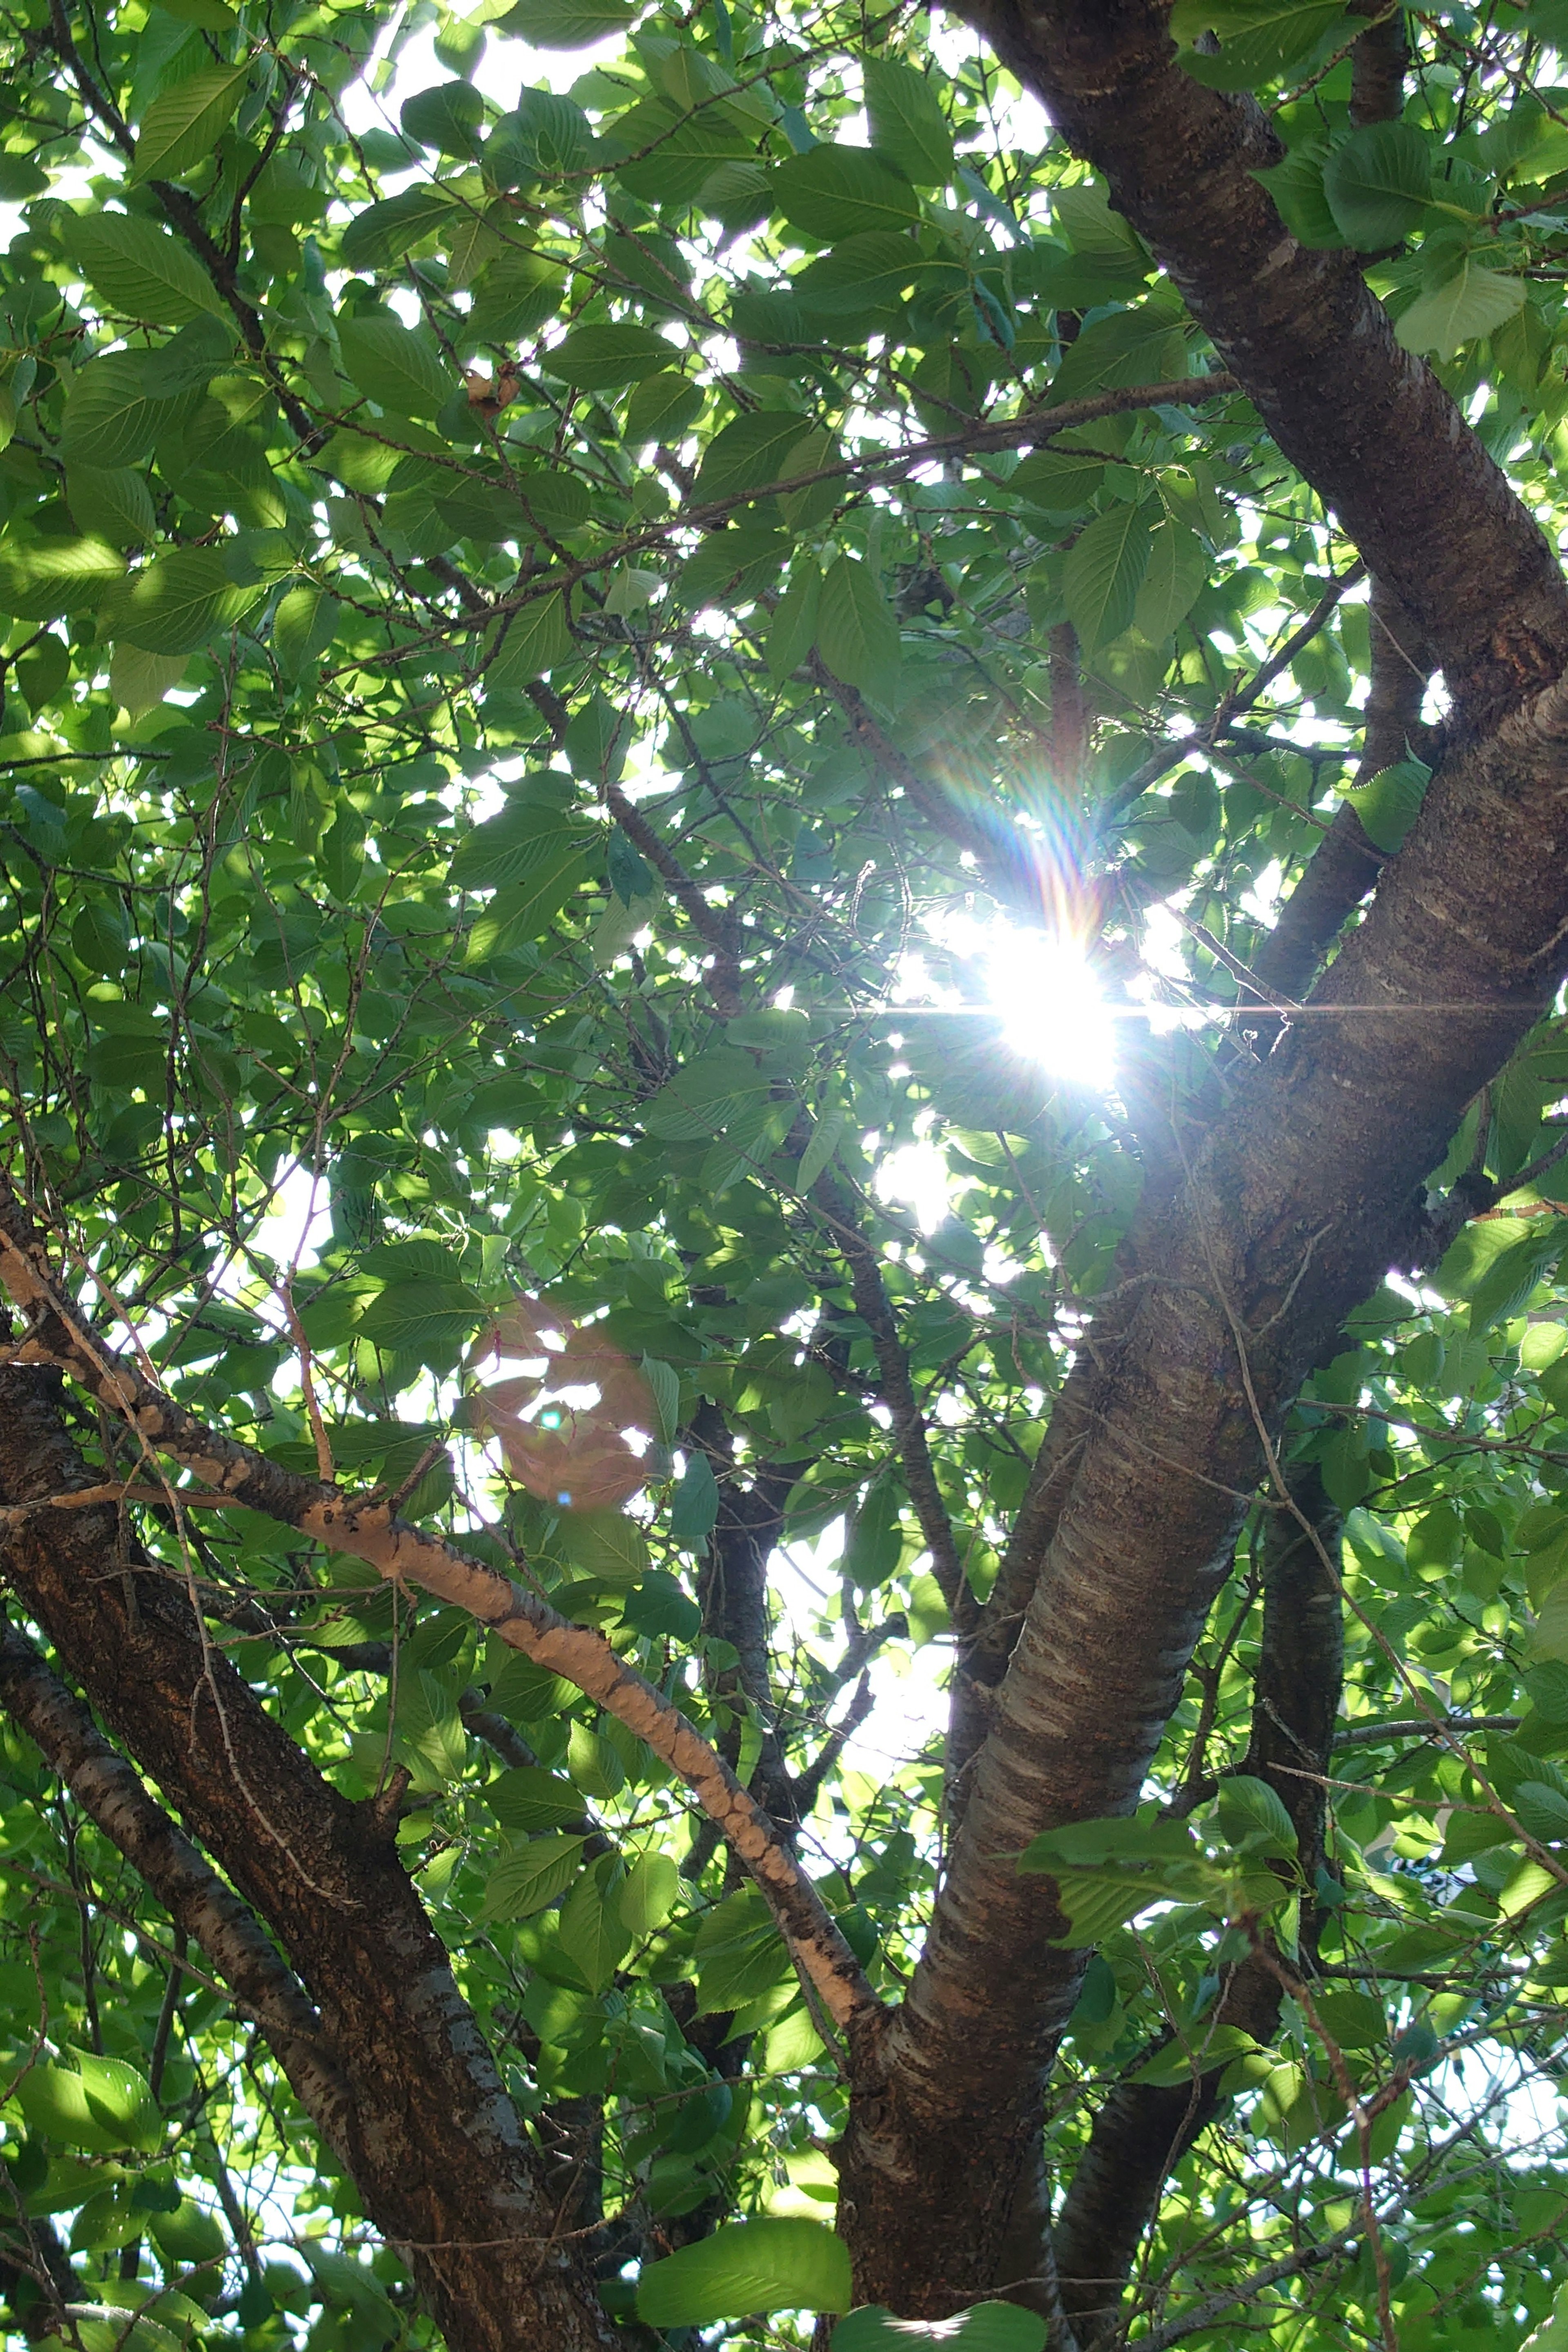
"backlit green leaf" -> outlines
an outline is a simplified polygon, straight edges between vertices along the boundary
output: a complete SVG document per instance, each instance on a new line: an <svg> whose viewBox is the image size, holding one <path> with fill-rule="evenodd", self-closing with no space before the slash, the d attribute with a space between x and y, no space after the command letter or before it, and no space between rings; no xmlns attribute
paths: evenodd
<svg viewBox="0 0 1568 2352"><path fill-rule="evenodd" d="M1401 314L1395 324L1395 339L1405 349L1416 352L1432 352L1443 359L1452 358L1466 341L1493 331L1522 309L1525 299L1524 283L1488 268L1467 257L1453 276L1417 297Z"/></svg>
<svg viewBox="0 0 1568 2352"><path fill-rule="evenodd" d="M219 66L200 69L155 99L144 117L136 147L132 184L179 178L194 166L209 161L216 141L236 111L249 76L248 61L233 67Z"/></svg>
<svg viewBox="0 0 1568 2352"><path fill-rule="evenodd" d="M821 584L817 614L817 648L829 669L842 681L875 697L886 693L900 666L901 652L898 624L871 568L844 554L830 567Z"/></svg>
<svg viewBox="0 0 1568 2352"><path fill-rule="evenodd" d="M1068 551L1063 575L1063 591L1069 616L1086 650L1091 652L1121 635L1132 622L1152 557L1152 537L1145 507L1118 501L1090 521Z"/></svg>
<svg viewBox="0 0 1568 2352"><path fill-rule="evenodd" d="M844 2310L850 2299L849 2253L843 2242L823 2225L805 2220L766 2218L722 2226L710 2236L643 2268L637 2286L637 2311L643 2320L655 2326L701 2326L747 2314L793 2308L828 2313Z"/></svg>

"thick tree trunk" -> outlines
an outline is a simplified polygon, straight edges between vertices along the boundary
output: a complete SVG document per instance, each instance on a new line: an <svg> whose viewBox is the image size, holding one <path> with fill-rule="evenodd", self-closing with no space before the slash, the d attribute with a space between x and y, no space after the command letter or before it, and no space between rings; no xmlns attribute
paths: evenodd
<svg viewBox="0 0 1568 2352"><path fill-rule="evenodd" d="M1271 1435L1302 1374L1392 1263L1415 1252L1423 1213L1421 1189L1471 1097L1549 1002L1568 935L1568 693L1556 689L1443 774L1406 848L1292 1034L1237 1087L1233 1115L1211 1138L1177 1202L1141 1237L1136 1261L1150 1268L1121 1344L1118 1378L1100 1403L973 1773L973 1792L911 1990L858 2095L842 2156L841 2221L857 2252L860 2294L912 2314L949 2310L994 2280L1012 2198L1038 2127L1042 2075L1075 1995L1081 1958L1047 1941L1061 1927L1049 1881L1018 1877L1009 1861L1037 1831L1063 1821L1130 1811L1171 1711Z"/></svg>
<svg viewBox="0 0 1568 2352"><path fill-rule="evenodd" d="M529 2140L393 1844L394 1822L338 1795L207 1639L177 1579L122 1549L114 1508L33 1509L13 1522L5 1560L10 1585L96 1708L279 1940L320 2015L322 2036L347 2086L348 2164L372 2221L410 2262L425 2301L455 2352L519 2352L547 2345L565 2352L602 2352L615 2341L578 2245L566 2237L538 2154ZM14 1367L0 1370L0 1501L26 1504L97 1483L64 1432L57 1373Z"/></svg>
<svg viewBox="0 0 1568 2352"><path fill-rule="evenodd" d="M841 2223L855 2251L860 2295L912 2314L942 2314L994 2284L1018 2184L1033 2171L1044 2072L1075 1996L1081 1958L1047 1940L1062 1927L1049 1881L1018 1878L1009 1859L1043 1827L1131 1810L1228 1558L1238 1517L1298 1381L1390 1265L1413 1252L1424 1213L1421 1190L1470 1099L1549 1002L1568 937L1568 694L1555 685L1568 656L1568 595L1552 551L1426 364L1401 351L1352 257L1298 247L1254 173L1279 160L1279 142L1254 102L1210 92L1178 69L1163 9L1148 0L970 0L963 12L1110 182L1113 199L1149 242L1297 465L1409 614L1447 676L1463 750L1433 783L1421 821L1293 1032L1236 1087L1229 1113L1198 1150L1176 1200L1147 1209L1131 1254L1141 1283L1120 1337L1118 1371L1094 1412L1054 1532L970 1780L968 1803L911 1991L858 2085L841 2156Z"/></svg>

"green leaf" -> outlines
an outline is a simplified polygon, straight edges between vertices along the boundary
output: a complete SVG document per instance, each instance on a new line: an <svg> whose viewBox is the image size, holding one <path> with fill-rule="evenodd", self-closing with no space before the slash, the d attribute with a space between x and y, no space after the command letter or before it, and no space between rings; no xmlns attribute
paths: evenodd
<svg viewBox="0 0 1568 2352"><path fill-rule="evenodd" d="M411 1771L414 1786L423 1794L450 1788L463 1776L467 1760L467 1737L454 1696L438 1676L422 1670L404 1674L398 1684L394 1751L396 1760Z"/></svg>
<svg viewBox="0 0 1568 2352"><path fill-rule="evenodd" d="M1525 1780L1514 1790L1513 1810L1522 1827L1535 1839L1548 1843L1568 1840L1568 1799L1557 1789L1541 1780Z"/></svg>
<svg viewBox="0 0 1568 2352"><path fill-rule="evenodd" d="M132 467L105 468L73 464L68 470L66 492L72 515L81 531L119 549L145 543L156 535L156 520L150 489L144 476Z"/></svg>
<svg viewBox="0 0 1568 2352"><path fill-rule="evenodd" d="M791 455L814 430L810 419L789 412L765 411L738 417L715 436L705 452L691 492L695 503L721 499L789 478L803 467L790 465Z"/></svg>
<svg viewBox="0 0 1568 2352"><path fill-rule="evenodd" d="M721 1044L702 1051L659 1090L644 1108L643 1124L649 1134L666 1141L686 1141L718 1135L747 1101L768 1092L772 1080L752 1054Z"/></svg>
<svg viewBox="0 0 1568 2352"><path fill-rule="evenodd" d="M668 371L679 349L657 331L626 322L576 328L542 355L541 363L547 373L582 390L616 388Z"/></svg>
<svg viewBox="0 0 1568 2352"><path fill-rule="evenodd" d="M62 444L68 463L115 469L148 455L158 439L182 414L183 403L176 397L162 395L150 389L142 362L147 354L123 352L94 358L79 371L68 396L61 421Z"/></svg>
<svg viewBox="0 0 1568 2352"><path fill-rule="evenodd" d="M1068 551L1063 571L1063 593L1068 614L1086 653L1092 653L1131 626L1152 556L1152 538L1146 507L1118 501L1089 522Z"/></svg>
<svg viewBox="0 0 1568 2352"><path fill-rule="evenodd" d="M178 178L195 165L210 163L217 140L237 108L249 76L249 61L232 67L211 67L194 73L157 97L147 110L136 145L135 162L129 184Z"/></svg>
<svg viewBox="0 0 1568 2352"><path fill-rule="evenodd" d="M1568 2284L1557 2290L1551 2313L1521 2343L1518 2352L1568 2352ZM1568 47L1568 35L1564 36L1564 45Z"/></svg>
<svg viewBox="0 0 1568 2352"><path fill-rule="evenodd" d="M597 1873L592 1871L582 1875L564 1906L559 1925L559 1948L576 1968L591 1992L601 1993L611 1984L618 1966L631 1947L632 1936L597 1881Z"/></svg>
<svg viewBox="0 0 1568 2352"><path fill-rule="evenodd" d="M11 539L0 546L0 611L13 617L38 621L89 609L100 604L124 577L124 560L117 550L100 540L85 538L22 542Z"/></svg>
<svg viewBox="0 0 1568 2352"><path fill-rule="evenodd" d="M1176 40L1188 45L1208 31L1219 34L1219 52L1211 56L1184 46L1179 58L1184 70L1210 88L1227 90L1246 89L1303 70L1320 52L1354 30L1340 0L1179 0L1171 16L1171 29Z"/></svg>
<svg viewBox="0 0 1568 2352"><path fill-rule="evenodd" d="M1088 1869L1108 1864L1133 1867L1155 1867L1188 1860L1195 1850L1190 1829L1180 1820L1113 1816L1068 1823L1038 1834L1020 1854L1016 1867L1023 1872Z"/></svg>
<svg viewBox="0 0 1568 2352"><path fill-rule="evenodd" d="M649 1557L646 1534L637 1521L614 1509L575 1509L566 1516L558 1539L573 1567L604 1582L625 1585L637 1582L648 1570ZM645 1397L638 1402L645 1418L649 1400Z"/></svg>
<svg viewBox="0 0 1568 2352"><path fill-rule="evenodd" d="M628 402L623 439L631 446L655 441L677 440L700 412L705 397L703 388L673 370L663 369L638 383Z"/></svg>
<svg viewBox="0 0 1568 2352"><path fill-rule="evenodd" d="M1070 346L1050 383L1049 401L1053 406L1117 387L1183 378L1188 371L1182 313L1168 295L1158 291L1136 307L1121 310L1088 325Z"/></svg>
<svg viewBox="0 0 1568 2352"><path fill-rule="evenodd" d="M223 32L234 29L239 21L236 12L226 5L226 0L157 0L157 4L164 12L179 20L210 31Z"/></svg>
<svg viewBox="0 0 1568 2352"><path fill-rule="evenodd" d="M1212 2023L1212 2017L1188 2028L1184 2039L1173 2039L1126 2078L1135 2083L1166 2086L1185 2083L1228 2063L1233 2059L1249 2054L1258 2047L1252 2035L1238 2027Z"/></svg>
<svg viewBox="0 0 1568 2352"><path fill-rule="evenodd" d="M653 1433L663 1444L674 1444L679 1426L680 1397L679 1376L669 1363L645 1354L640 1368L654 1402L657 1426Z"/></svg>
<svg viewBox="0 0 1568 2352"><path fill-rule="evenodd" d="M718 1515L719 1493L715 1475L706 1453L694 1450L689 1456L685 1471L675 1490L669 1522L670 1539L683 1549L702 1553Z"/></svg>
<svg viewBox="0 0 1568 2352"><path fill-rule="evenodd" d="M344 367L356 387L384 408L409 417L434 417L457 387L432 339L425 332L409 329L389 312L363 310L339 320L339 335Z"/></svg>
<svg viewBox="0 0 1568 2352"><path fill-rule="evenodd" d="M222 313L223 300L204 269L182 242L150 222L114 212L78 216L67 234L72 253L92 288L110 307L131 317L165 326L177 326L205 311Z"/></svg>
<svg viewBox="0 0 1568 2352"><path fill-rule="evenodd" d="M816 644L825 664L842 682L879 698L888 691L896 677L903 656L898 625L877 575L869 565L841 554L824 576L819 594Z"/></svg>
<svg viewBox="0 0 1568 2352"><path fill-rule="evenodd" d="M903 63L868 55L862 66L864 92L873 149L888 157L915 186L942 186L952 177L954 142L931 79Z"/></svg>
<svg viewBox="0 0 1568 2352"><path fill-rule="evenodd" d="M145 2077L124 2061L78 2052L76 2073L48 2063L37 2065L22 2076L13 2097L31 2130L77 2148L104 2152L129 2148L149 2152L162 2146L165 2129Z"/></svg>
<svg viewBox="0 0 1568 2352"><path fill-rule="evenodd" d="M1471 1297L1470 1330L1479 1334L1519 1313L1544 1275L1556 1264L1568 1240L1552 1220L1549 1220L1493 1258Z"/></svg>
<svg viewBox="0 0 1568 2352"><path fill-rule="evenodd" d="M1172 518L1152 533L1148 567L1134 606L1133 626L1151 645L1163 646L1173 637L1208 581L1212 562L1199 535L1187 525Z"/></svg>
<svg viewBox="0 0 1568 2352"><path fill-rule="evenodd" d="M459 845L452 860L448 879L455 889L497 888L524 878L562 854L586 845L587 833L574 820L569 808L552 799L535 798L525 793L515 798L497 814L469 833Z"/></svg>
<svg viewBox="0 0 1568 2352"><path fill-rule="evenodd" d="M844 1574L862 1591L870 1591L884 1583L897 1570L902 1556L901 1493L892 1478L885 1475L874 1479L853 1516L847 1535L844 1556Z"/></svg>
<svg viewBox="0 0 1568 2352"><path fill-rule="evenodd" d="M655 1641L668 1637L684 1643L695 1641L701 1629L701 1611L674 1578L659 1570L650 1570L637 1589L627 1595L623 1605L624 1622L637 1633Z"/></svg>
<svg viewBox="0 0 1568 2352"><path fill-rule="evenodd" d="M187 656L150 654L125 642L113 646L110 666L110 689L117 702L132 719L157 706L181 682L188 667Z"/></svg>
<svg viewBox="0 0 1568 2352"><path fill-rule="evenodd" d="M367 206L350 222L342 233L340 250L344 267L355 270L373 270L404 257L416 245L448 224L453 216L454 198L445 186L422 184Z"/></svg>
<svg viewBox="0 0 1568 2352"><path fill-rule="evenodd" d="M1397 245L1422 223L1431 186L1431 155L1425 137L1411 122L1380 122L1353 131L1331 154L1323 168L1323 193L1339 230L1352 245L1369 251Z"/></svg>
<svg viewBox="0 0 1568 2352"><path fill-rule="evenodd" d="M889 159L870 150L824 143L784 161L773 180L776 205L790 225L827 244L867 231L905 228L920 217L919 197L906 175Z"/></svg>
<svg viewBox="0 0 1568 2352"><path fill-rule="evenodd" d="M1224 1832L1236 1845L1261 1836L1267 1850L1292 1856L1298 1849L1297 1832L1282 1799L1271 1786L1260 1778L1246 1774L1230 1774L1219 1780L1217 1793L1217 1815Z"/></svg>
<svg viewBox="0 0 1568 2352"><path fill-rule="evenodd" d="M1064 519L1088 511L1105 478L1105 460L1098 455L1054 445L1025 458L1006 482L1006 491L1054 518Z"/></svg>
<svg viewBox="0 0 1568 2352"><path fill-rule="evenodd" d="M262 584L236 585L218 548L191 548L163 554L135 575L116 601L110 620L115 636L148 652L170 656L188 654L203 645L215 632L237 621L266 593Z"/></svg>
<svg viewBox="0 0 1568 2352"><path fill-rule="evenodd" d="M934 2352L1042 2352L1046 2338L1046 2322L1042 2316L1008 2302L978 2304L941 2321L925 2322L897 2319L881 2306L861 2306L839 2322L831 2337L832 2352L919 2352L921 2345Z"/></svg>
<svg viewBox="0 0 1568 2352"><path fill-rule="evenodd" d="M638 15L636 0L514 0L510 10L491 23L490 30L516 37L539 48L567 50L589 46L627 27Z"/></svg>
<svg viewBox="0 0 1568 2352"><path fill-rule="evenodd" d="M521 1920L540 1912L563 1894L579 1871L584 1837L556 1832L532 1838L508 1852L489 1870L484 1900L478 1916L478 1925L497 1919Z"/></svg>
<svg viewBox="0 0 1568 2352"><path fill-rule="evenodd" d="M1331 151L1328 139L1310 140L1294 147L1281 163L1252 174L1268 191L1288 228L1299 242L1311 249L1335 249L1347 242L1329 205L1324 187L1324 168Z"/></svg>
<svg viewBox="0 0 1568 2352"><path fill-rule="evenodd" d="M281 669L288 677L299 677L307 662L323 653L333 638L341 609L337 599L310 583L293 587L281 598L273 615L271 637Z"/></svg>
<svg viewBox="0 0 1568 2352"><path fill-rule="evenodd" d="M478 135L486 110L480 92L466 80L458 79L417 92L404 103L399 118L405 137L447 155L463 158L476 156L482 143Z"/></svg>
<svg viewBox="0 0 1568 2352"><path fill-rule="evenodd" d="M679 1890L679 1874L673 1858L664 1853L645 1855L633 1864L615 1898L621 1923L628 1934L639 1940L658 1931L676 1905Z"/></svg>
<svg viewBox="0 0 1568 2352"><path fill-rule="evenodd" d="M535 1832L563 1829L582 1819L583 1796L569 1781L541 1767L516 1767L505 1771L486 1785L480 1793L503 1828L510 1832Z"/></svg>
<svg viewBox="0 0 1568 2352"><path fill-rule="evenodd" d="M508 619L497 624L490 638L494 652L483 676L487 688L501 692L529 684L571 659L577 650L570 625L565 597L560 591L525 604Z"/></svg>
<svg viewBox="0 0 1568 2352"><path fill-rule="evenodd" d="M1431 771L1419 761L1409 758L1379 772L1363 786L1345 791L1343 796L1355 810L1368 838L1375 846L1391 855L1398 850L1421 808Z"/></svg>
<svg viewBox="0 0 1568 2352"><path fill-rule="evenodd" d="M1496 330L1522 310L1525 300L1524 281L1493 271L1467 257L1454 276L1418 296L1401 314L1394 325L1395 339L1403 349L1417 353L1431 352L1443 359L1452 358L1466 342Z"/></svg>
<svg viewBox="0 0 1568 2352"><path fill-rule="evenodd" d="M316 867L332 896L341 900L353 899L363 871L366 830L363 819L351 803L344 800L336 817L318 845Z"/></svg>
<svg viewBox="0 0 1568 2352"><path fill-rule="evenodd" d="M159 2252L173 2263L196 2266L216 2265L228 2252L227 2236L217 2216L188 2196L180 2198L171 2211L153 2210L147 2226Z"/></svg>
<svg viewBox="0 0 1568 2352"><path fill-rule="evenodd" d="M465 961L470 967L482 967L493 958L542 935L576 891L588 872L588 854L580 832L542 845L514 882L498 890L484 913L476 919L469 932Z"/></svg>
<svg viewBox="0 0 1568 2352"><path fill-rule="evenodd" d="M767 2218L721 2226L713 2234L642 2269L637 2294L637 2316L653 2326L707 2326L723 2319L788 2309L834 2313L847 2309L851 2297L849 2255L844 2242L826 2227L807 2220Z"/></svg>
<svg viewBox="0 0 1568 2352"><path fill-rule="evenodd" d="M384 1349L444 1352L465 1339L475 1328L483 1314L482 1302L469 1287L456 1277L433 1275L414 1276L390 1284L370 1301L357 1326L362 1335Z"/></svg>
<svg viewBox="0 0 1568 2352"><path fill-rule="evenodd" d="M847 1128L847 1121L840 1110L814 1122L808 1144L801 1158L796 1176L797 1190L806 1195L830 1163Z"/></svg>

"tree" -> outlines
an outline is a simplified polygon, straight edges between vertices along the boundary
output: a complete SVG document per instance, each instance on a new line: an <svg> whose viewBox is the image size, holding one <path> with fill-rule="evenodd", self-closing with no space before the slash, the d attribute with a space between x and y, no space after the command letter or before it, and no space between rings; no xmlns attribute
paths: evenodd
<svg viewBox="0 0 1568 2352"><path fill-rule="evenodd" d="M16 2341L159 2352L172 2342L493 2347L959 2342L977 2352L1272 2342L1521 2343L1568 2276L1554 2157L1568 1989L1568 590L1563 579L1568 17L1561 0L1410 13L1370 0L973 0L959 12L542 0L479 9L26 0L2 25L4 717L0 1517L4 1552L0 2272ZM901 1674L946 1707L904 1753L884 1718Z"/></svg>

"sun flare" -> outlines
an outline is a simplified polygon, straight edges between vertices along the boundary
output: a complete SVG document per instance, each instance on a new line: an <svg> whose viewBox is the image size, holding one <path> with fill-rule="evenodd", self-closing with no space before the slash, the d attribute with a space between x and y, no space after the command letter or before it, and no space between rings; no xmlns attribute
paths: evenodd
<svg viewBox="0 0 1568 2352"><path fill-rule="evenodd" d="M995 930L986 943L984 961L988 994L1002 1017L1005 1039L1015 1052L1038 1061L1056 1076L1101 1090L1110 1085L1116 1056L1115 1024L1093 967L1077 944L1059 936L1007 929Z"/></svg>

